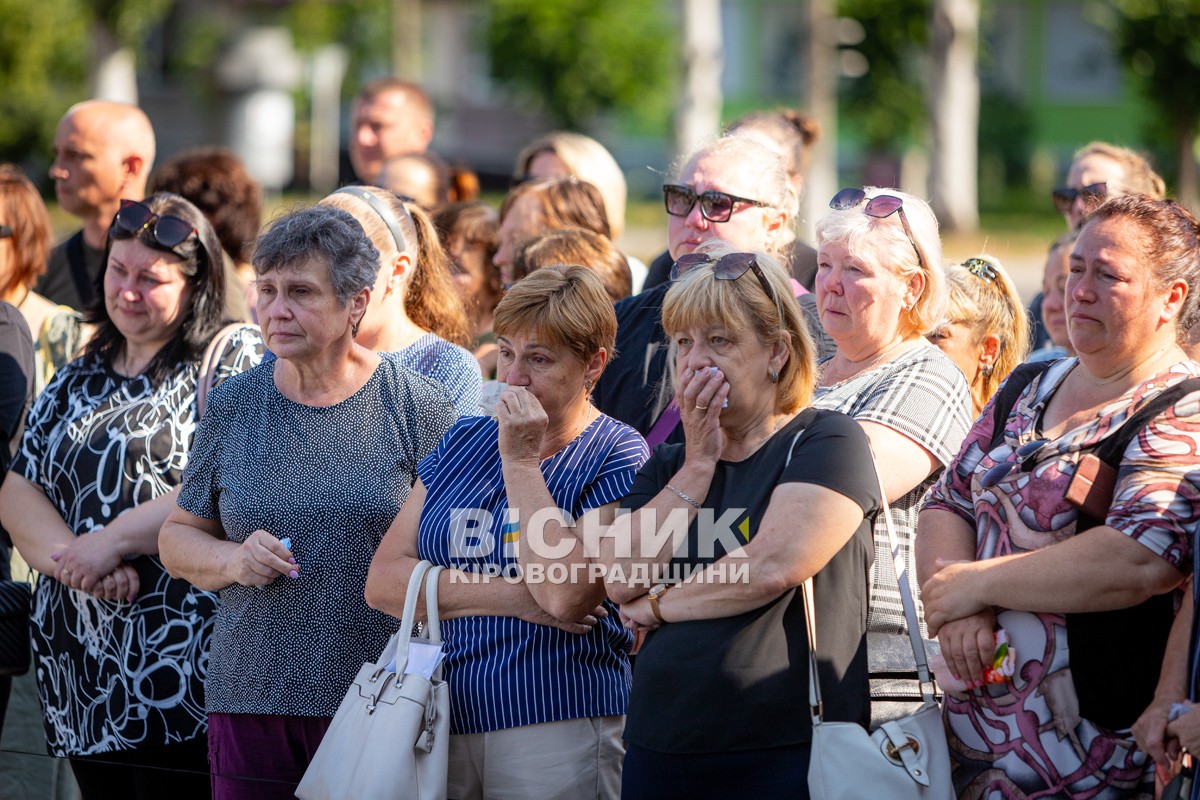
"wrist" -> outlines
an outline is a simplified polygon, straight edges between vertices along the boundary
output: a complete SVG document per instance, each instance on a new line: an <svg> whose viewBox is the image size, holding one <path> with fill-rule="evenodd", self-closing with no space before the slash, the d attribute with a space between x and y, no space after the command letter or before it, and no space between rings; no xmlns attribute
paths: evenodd
<svg viewBox="0 0 1200 800"><path fill-rule="evenodd" d="M669 590L673 588L674 584L670 584L663 583L655 586L651 589L647 596L651 612L656 620L661 624L668 623L662 612L661 603L664 596Z"/></svg>

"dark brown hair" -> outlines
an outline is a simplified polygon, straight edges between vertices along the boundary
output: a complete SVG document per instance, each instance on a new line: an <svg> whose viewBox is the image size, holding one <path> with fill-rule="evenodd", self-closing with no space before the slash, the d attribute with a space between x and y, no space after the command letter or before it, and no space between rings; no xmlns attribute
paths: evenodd
<svg viewBox="0 0 1200 800"><path fill-rule="evenodd" d="M188 150L161 164L150 177L147 193L170 192L180 195L195 205L210 221L223 249L236 261L247 263L252 260L254 242L261 227L263 199L261 186L250 176L243 163L232 151L224 148L210 147Z"/></svg>

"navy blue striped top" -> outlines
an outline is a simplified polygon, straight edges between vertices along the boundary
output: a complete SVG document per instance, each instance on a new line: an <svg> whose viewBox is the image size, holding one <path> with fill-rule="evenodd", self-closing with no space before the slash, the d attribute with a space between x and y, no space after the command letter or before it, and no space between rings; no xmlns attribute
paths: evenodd
<svg viewBox="0 0 1200 800"><path fill-rule="evenodd" d="M619 623L616 607L607 603L611 614L587 634L578 635L508 617L474 615L442 622L446 656L445 677L451 691L451 733L476 733L559 720L625 713L630 682L629 652L633 638ZM497 422L489 417L461 418L417 469L428 492L420 521L418 551L421 558L468 572L506 574L515 568L511 542L505 542L509 508L503 483ZM575 517L624 497L649 453L642 437L630 427L601 414L580 435L553 456L541 462L542 473L555 503Z"/></svg>

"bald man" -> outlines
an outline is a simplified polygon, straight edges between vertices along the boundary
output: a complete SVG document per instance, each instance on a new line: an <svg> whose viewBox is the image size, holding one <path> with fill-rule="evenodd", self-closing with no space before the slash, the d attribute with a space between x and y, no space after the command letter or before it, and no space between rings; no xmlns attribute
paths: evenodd
<svg viewBox="0 0 1200 800"><path fill-rule="evenodd" d="M52 301L78 309L87 308L96 298L95 281L100 271L108 228L123 199L144 199L147 180L153 165L156 143L151 123L143 111L134 105L100 100L90 100L72 106L59 122L54 139L54 162L48 173L55 182L57 199L63 209L82 220L84 228L51 250L47 271L38 282L36 290Z"/></svg>
<svg viewBox="0 0 1200 800"><path fill-rule="evenodd" d="M398 156L426 152L434 134L434 108L427 94L417 84L391 77L371 81L362 88L353 102L349 149L350 158L356 174L361 181L377 185L379 174L385 162Z"/></svg>

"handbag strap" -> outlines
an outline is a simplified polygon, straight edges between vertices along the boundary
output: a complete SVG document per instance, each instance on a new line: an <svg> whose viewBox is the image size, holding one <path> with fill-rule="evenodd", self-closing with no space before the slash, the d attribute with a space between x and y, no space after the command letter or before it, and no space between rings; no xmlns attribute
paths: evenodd
<svg viewBox="0 0 1200 800"><path fill-rule="evenodd" d="M440 628L440 614L438 604L438 584L440 573L445 570L443 566L438 565L430 568L427 572L425 578L427 621L425 628L425 635L430 643L442 643ZM442 680L442 673L443 661L439 661L432 676L434 680Z"/></svg>
<svg viewBox="0 0 1200 800"><path fill-rule="evenodd" d="M880 494L880 507L879 514L883 515L892 557L893 570L896 574L925 707L929 707L936 704L930 672L917 618L915 604L907 576L907 567L903 559L890 515L890 506L874 454L872 458ZM806 621L809 643L809 702L814 726L822 723L823 708L818 677L816 650L816 632L813 579L809 577L800 588L805 601Z"/></svg>
<svg viewBox="0 0 1200 800"><path fill-rule="evenodd" d="M409 579L401 624L394 636L396 640L395 659L397 672L402 670L407 663L409 642L412 635L412 630L415 623L415 611L419 596L424 584L425 575L433 566L429 561L423 560L418 562Z"/></svg>

